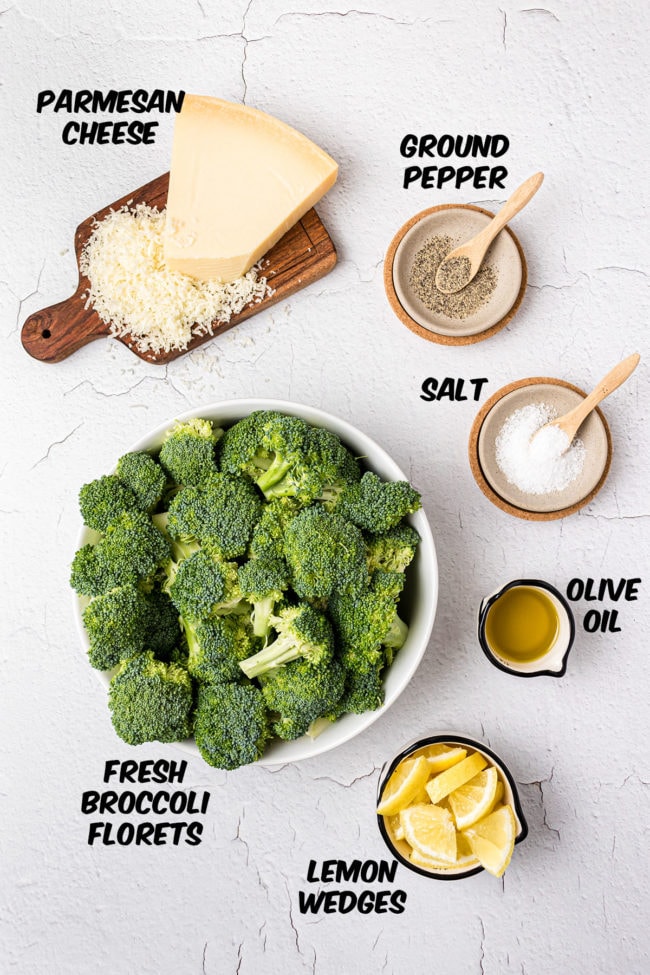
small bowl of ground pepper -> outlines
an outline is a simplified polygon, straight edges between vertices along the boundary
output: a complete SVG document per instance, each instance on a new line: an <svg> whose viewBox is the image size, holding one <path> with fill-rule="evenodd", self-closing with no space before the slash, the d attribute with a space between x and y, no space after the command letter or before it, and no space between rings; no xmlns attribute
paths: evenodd
<svg viewBox="0 0 650 975"><path fill-rule="evenodd" d="M494 216L489 211L470 205L442 205L418 213L398 231L390 245L385 263L384 280L389 302L401 321L418 334L430 341L451 345L471 344L487 338L505 326L518 310L526 287L527 275L526 261L520 243L510 229L506 228L495 238L477 275L467 286L452 294L445 294L436 287L435 280L437 269L449 252L481 231Z"/></svg>

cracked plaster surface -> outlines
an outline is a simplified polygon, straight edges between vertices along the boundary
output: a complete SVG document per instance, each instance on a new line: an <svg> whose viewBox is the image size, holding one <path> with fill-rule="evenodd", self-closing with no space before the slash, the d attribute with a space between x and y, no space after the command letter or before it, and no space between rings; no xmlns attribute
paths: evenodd
<svg viewBox="0 0 650 975"><path fill-rule="evenodd" d="M557 375L587 388L632 349L647 350L648 265L644 231L649 191L638 162L646 156L645 83L639 68L646 8L595 3L587 17L566 0L535 8L515 2L318 2L314 0L199 0L191 4L21 0L0 11L5 179L13 194L0 225L0 277L3 392L8 407L0 477L0 520L13 556L2 565L10 606L2 624L0 839L3 857L0 944L8 972L131 975L262 973L466 975L643 972L650 945L636 923L648 898L640 817L647 808L647 596L620 606L622 633L585 636L580 629L589 604L576 604L578 636L564 680L518 681L491 668L476 646L474 615L482 596L507 579L531 575L565 586L572 576L644 576L648 537L647 456L640 448L647 411L643 370L604 407L616 446L609 481L594 502L566 523L526 524L508 519L479 495L467 468L465 445L475 405L421 402L419 385L427 375L489 376L486 394L524 375ZM309 402L351 420L383 444L422 491L438 547L442 587L434 635L416 676L389 712L360 738L303 764L219 772L192 760L184 787L209 789L212 796L201 847L149 850L88 848L78 802L83 789L100 788L103 760L137 754L116 740L104 711L104 690L81 658L71 617L66 576L77 533L76 495L79 484L108 470L127 446L159 423L197 404L254 394ZM72 293L76 284L73 229L84 217L168 168L172 121L162 116L155 146L65 148L59 140L64 117L35 113L35 93L48 87L141 87L213 93L275 113L321 143L341 163L340 181L318 208L340 251L337 269L316 285L163 369L141 362L118 343L99 340L55 367L28 360L17 340L25 316ZM496 340L460 351L426 344L394 320L383 294L382 259L392 235L411 214L441 201L498 206L483 193L403 191L398 146L405 132L504 131L510 137L508 191L535 169L546 171L546 186L514 226L527 254L530 287L520 314ZM530 832L501 883L483 875L461 884L437 884L399 868L396 885L409 893L405 915L300 915L308 860L385 857L373 812L379 770L397 749L423 733L446 729L478 736L504 757L517 781ZM179 757L172 745L139 748L139 758Z"/></svg>

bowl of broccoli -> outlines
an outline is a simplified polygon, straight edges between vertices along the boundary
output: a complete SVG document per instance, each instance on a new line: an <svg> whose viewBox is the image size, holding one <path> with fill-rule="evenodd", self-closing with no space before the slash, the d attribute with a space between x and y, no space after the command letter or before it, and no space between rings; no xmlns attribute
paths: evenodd
<svg viewBox="0 0 650 975"><path fill-rule="evenodd" d="M82 486L78 499L83 524L71 570L75 614L84 653L108 689L109 714L120 739L134 745L148 741L177 742L216 768L233 769L250 763L279 764L312 757L353 738L381 716L409 683L426 649L437 609L438 575L433 538L418 494L389 455L356 427L318 409L286 402L253 399L215 403L186 413L148 433L119 459L114 470Z"/></svg>

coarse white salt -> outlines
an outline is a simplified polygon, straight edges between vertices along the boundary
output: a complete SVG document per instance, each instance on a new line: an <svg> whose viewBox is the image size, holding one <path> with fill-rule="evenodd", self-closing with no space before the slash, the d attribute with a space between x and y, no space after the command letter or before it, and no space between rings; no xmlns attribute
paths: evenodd
<svg viewBox="0 0 650 975"><path fill-rule="evenodd" d="M201 281L169 269L164 263L163 238L166 213L139 203L132 211L126 206L117 211L111 211L95 228L81 255L80 268L90 281L86 304L92 304L102 321L108 324L114 337L129 335L140 350L156 353L187 348L193 336L211 334L216 324L227 322L253 301L260 302L269 291L265 277L258 278L256 267L231 283L221 284L215 281Z"/></svg>
<svg viewBox="0 0 650 975"><path fill-rule="evenodd" d="M516 410L506 419L496 438L496 461L499 468L509 482L524 493L535 495L561 492L579 476L583 469L585 460L585 444L576 437L570 445L567 435L557 427L541 428L558 416L554 408L544 403L533 403Z"/></svg>

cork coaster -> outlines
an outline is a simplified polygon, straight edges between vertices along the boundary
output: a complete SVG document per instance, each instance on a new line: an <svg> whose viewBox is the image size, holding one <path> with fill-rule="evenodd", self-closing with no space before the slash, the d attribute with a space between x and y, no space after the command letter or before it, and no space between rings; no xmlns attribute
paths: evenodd
<svg viewBox="0 0 650 975"><path fill-rule="evenodd" d="M478 413L471 428L468 448L470 467L477 484L486 497L501 510L520 519L535 521L547 521L560 519L574 513L592 501L605 482L610 468L612 455L612 443L610 430L604 416L598 407L594 412L598 415L594 419L602 430L604 435L604 457L593 459L602 463L597 481L583 496L555 510L531 510L520 505L524 503L525 496L520 494L521 504L517 505L501 496L486 477L479 455L479 442L484 422L493 409L506 397L517 391L528 387L542 385L559 387L585 398L587 394L578 387L562 380L546 377L537 377L519 380L502 388L489 398ZM485 458L487 453L481 450Z"/></svg>
<svg viewBox="0 0 650 975"><path fill-rule="evenodd" d="M456 238L468 239L485 226L493 216L492 212L473 205L445 204L421 211L404 224L391 241L384 264L384 286L391 307L397 316L409 329L428 341L445 345L470 345L488 338L505 327L518 311L526 289L527 279L527 266L522 247L514 233L508 228L498 235L488 252L488 259L493 256L502 283L497 285L500 301L490 309L492 299L477 313L465 320L454 320L432 315L409 289L405 272L412 259L411 251L422 245L427 237L443 234ZM498 320L494 321L494 307L501 308Z"/></svg>

